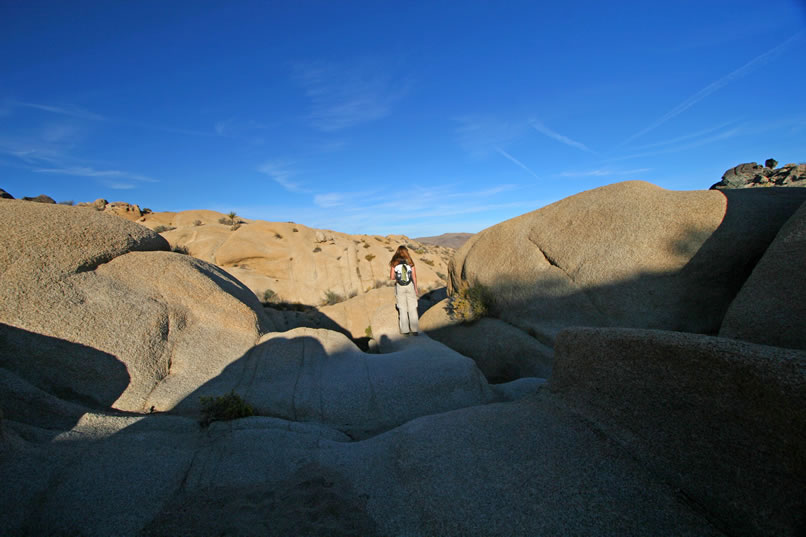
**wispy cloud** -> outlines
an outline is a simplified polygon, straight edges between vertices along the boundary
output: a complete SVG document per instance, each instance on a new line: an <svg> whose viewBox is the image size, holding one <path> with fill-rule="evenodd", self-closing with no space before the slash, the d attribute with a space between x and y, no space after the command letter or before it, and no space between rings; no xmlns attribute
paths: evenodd
<svg viewBox="0 0 806 537"><path fill-rule="evenodd" d="M741 127L737 127L720 132L711 136L703 136L696 138L688 136L682 138L690 142L676 145L672 144L662 144L655 149L606 159L608 161L617 161L649 156L674 153L690 150L724 140L732 138L743 133L745 129Z"/></svg>
<svg viewBox="0 0 806 537"><path fill-rule="evenodd" d="M458 125L456 129L459 144L465 151L474 156L483 157L497 151L497 148L506 146L514 140L520 137L527 128L526 122L520 121L510 121L488 116L470 115L453 118Z"/></svg>
<svg viewBox="0 0 806 537"><path fill-rule="evenodd" d="M65 175L85 177L102 178L127 179L136 181L154 183L159 181L155 179L141 174L139 174L117 170L99 170L89 167L84 167L70 166L72 167L52 168L35 168L30 171L38 173L58 174ZM134 188L132 186L126 188Z"/></svg>
<svg viewBox="0 0 806 537"><path fill-rule="evenodd" d="M287 161L277 160L272 160L265 163L258 167L258 171L268 176L277 183L289 192L298 193L304 193L309 191L303 187L302 183L292 180L292 177L298 175L298 171L292 169L293 163Z"/></svg>
<svg viewBox="0 0 806 537"><path fill-rule="evenodd" d="M524 170L535 178L539 179L540 177L524 164L520 161L499 147L496 147L495 150L504 157L512 162L516 165Z"/></svg>
<svg viewBox="0 0 806 537"><path fill-rule="evenodd" d="M584 144L561 134L551 129L541 122L537 120L532 120L530 123L531 127L537 131L563 144L594 154L597 154Z"/></svg>
<svg viewBox="0 0 806 537"><path fill-rule="evenodd" d="M651 168L643 168L627 170L613 170L605 168L600 169L583 171L568 171L558 174L563 177L605 177L622 176L639 174L651 171Z"/></svg>
<svg viewBox="0 0 806 537"><path fill-rule="evenodd" d="M9 105L34 109L51 113L80 119L98 121L105 121L107 118L103 116L78 107L73 105L66 105L58 106L19 101L11 100L7 102Z"/></svg>
<svg viewBox="0 0 806 537"><path fill-rule="evenodd" d="M781 53L795 41L805 35L803 30L778 45L754 58L739 68L708 85L670 110L656 121L626 139L621 145L627 144L655 129L693 106L728 84L745 76L773 59Z"/></svg>
<svg viewBox="0 0 806 537"><path fill-rule="evenodd" d="M383 118L389 115L394 104L408 92L408 84L393 78L386 68L379 63L368 61L350 63L320 62L301 63L294 66L294 74L311 102L310 120L314 127L323 131L336 131Z"/></svg>

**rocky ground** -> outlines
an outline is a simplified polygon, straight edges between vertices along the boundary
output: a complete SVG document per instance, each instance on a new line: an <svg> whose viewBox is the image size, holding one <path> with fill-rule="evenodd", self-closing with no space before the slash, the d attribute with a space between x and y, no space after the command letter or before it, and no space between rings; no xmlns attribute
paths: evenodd
<svg viewBox="0 0 806 537"><path fill-rule="evenodd" d="M377 275L373 262L402 238L354 237L288 223L249 222L233 230L218 213L157 214L140 223L107 210L0 198L0 506L0 535L374 535L383 536L692 535L801 535L806 525L803 489L806 403L806 279L794 268L806 265L806 188L674 192L630 181L586 192L474 234L452 257L446 275L453 293L482 284L489 292L488 317L465 325L447 313L445 295L436 290L422 300L422 335L399 336L391 287L368 285ZM307 311L267 309L255 295L268 280L290 300L316 299L327 288L357 294L349 300ZM238 394L254 414L240 419L205 419L205 399ZM304 260L310 270L278 271L288 256ZM439 251L417 253L426 276ZM353 343L363 334L371 342L369 354ZM293 295L293 280L315 289ZM155 234L158 225L175 227Z"/></svg>

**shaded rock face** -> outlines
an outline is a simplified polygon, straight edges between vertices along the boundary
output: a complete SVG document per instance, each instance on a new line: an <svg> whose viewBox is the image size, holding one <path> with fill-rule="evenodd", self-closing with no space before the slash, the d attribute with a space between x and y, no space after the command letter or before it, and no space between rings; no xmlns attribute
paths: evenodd
<svg viewBox="0 0 806 537"><path fill-rule="evenodd" d="M127 410L141 410L155 404L157 409L168 408L247 350L269 325L254 295L221 269L190 257L163 251L169 247L164 239L144 227L94 211L83 211L64 206L32 204L21 201L5 200L0 203L0 265L4 269L0 278L0 322L3 326L0 365L14 371L36 387L78 401Z"/></svg>
<svg viewBox="0 0 806 537"><path fill-rule="evenodd" d="M787 164L779 168L762 166L754 162L739 165L726 171L722 177L721 181L711 186L711 189L729 189L779 186L784 187L806 187L806 164ZM773 166L777 163L770 158L765 164Z"/></svg>
<svg viewBox="0 0 806 537"><path fill-rule="evenodd" d="M453 257L449 285L454 289L479 283L489 287L494 297L493 315L534 334L542 343L551 345L558 331L568 326L615 326L649 328L716 334L730 303L782 225L806 198L806 190L781 189L674 192L641 182L625 182L591 190L489 228L471 238Z"/></svg>
<svg viewBox="0 0 806 537"><path fill-rule="evenodd" d="M451 249L418 244L403 236L386 236L352 235L325 230L318 230L296 223L241 220L241 225L234 230L232 225L218 223L225 215L211 211L187 211L178 213L152 213L144 216L139 222L148 227L166 226L176 228L161 233L173 246L185 248L189 254L222 267L250 288L261 299L271 290L273 302L298 303L315 306L337 302L369 292L389 282L389 262L397 245L408 244L417 269L418 283L422 292L443 286Z"/></svg>
<svg viewBox="0 0 806 537"><path fill-rule="evenodd" d="M806 269L806 204L804 204L783 226L728 309L719 332L720 336L745 340L761 344L806 350Z"/></svg>
<svg viewBox="0 0 806 537"><path fill-rule="evenodd" d="M14 199L14 197L3 189L0 189L0 199Z"/></svg>
<svg viewBox="0 0 806 537"><path fill-rule="evenodd" d="M420 329L436 340L464 355L473 359L478 367L489 381L495 383L506 382L525 377L537 377L546 378L550 375L553 358L552 349L533 338L521 330L500 320L492 318L482 318L469 325L453 320L448 312L448 298L426 311L420 318Z"/></svg>
<svg viewBox="0 0 806 537"><path fill-rule="evenodd" d="M554 371L550 383L551 392L595 423L659 475L720 522L716 525L730 535L799 535L806 526L806 496L802 495L806 471L804 464L804 432L806 428L806 352L694 334L628 329L574 329L563 332L557 339Z"/></svg>

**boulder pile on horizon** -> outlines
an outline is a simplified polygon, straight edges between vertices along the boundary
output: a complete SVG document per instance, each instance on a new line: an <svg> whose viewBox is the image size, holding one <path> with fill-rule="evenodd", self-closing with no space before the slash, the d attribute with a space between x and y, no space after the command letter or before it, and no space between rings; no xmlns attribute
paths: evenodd
<svg viewBox="0 0 806 537"><path fill-rule="evenodd" d="M94 210L0 198L0 535L162 536L166 535L499 536L579 535L796 536L803 533L806 409L806 273L791 268L806 266L806 189L784 188L672 191L635 181L595 188L473 234L457 251L396 236L349 235L288 222L220 222L226 215L209 211L153 213L100 201ZM451 316L451 299L437 289L424 300L420 337L398 335L393 289L385 284L387 259L398 243L412 244L423 291L447 280L450 293L483 288L488 317L466 324ZM305 304L306 312L267 307L257 297ZM373 353L363 352L353 340L369 338ZM327 291L347 299L323 304ZM230 405L211 415L209 401Z"/></svg>

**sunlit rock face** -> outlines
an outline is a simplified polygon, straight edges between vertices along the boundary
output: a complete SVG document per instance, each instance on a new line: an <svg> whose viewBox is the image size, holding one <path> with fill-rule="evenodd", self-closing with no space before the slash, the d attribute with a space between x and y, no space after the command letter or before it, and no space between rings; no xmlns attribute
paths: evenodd
<svg viewBox="0 0 806 537"><path fill-rule="evenodd" d="M492 290L494 315L529 332L542 342L551 345L558 331L569 326L612 326L650 328L717 334L727 308L782 225L806 198L806 189L765 189L717 191L671 191L643 182L631 181L607 186L584 192L499 224L474 235L453 257L449 279L453 290L479 283Z"/></svg>
<svg viewBox="0 0 806 537"><path fill-rule="evenodd" d="M190 255L218 265L247 285L262 301L268 294L270 302L299 303L314 306L336 303L389 284L389 262L398 245L407 245L415 263L420 291L444 286L448 263L454 249L439 246L422 244L401 235L354 235L312 228L291 222L272 222L236 218L235 225L230 222L229 216L211 211L185 211L178 213L153 213L144 216L139 223L159 231L175 247L181 248Z"/></svg>

